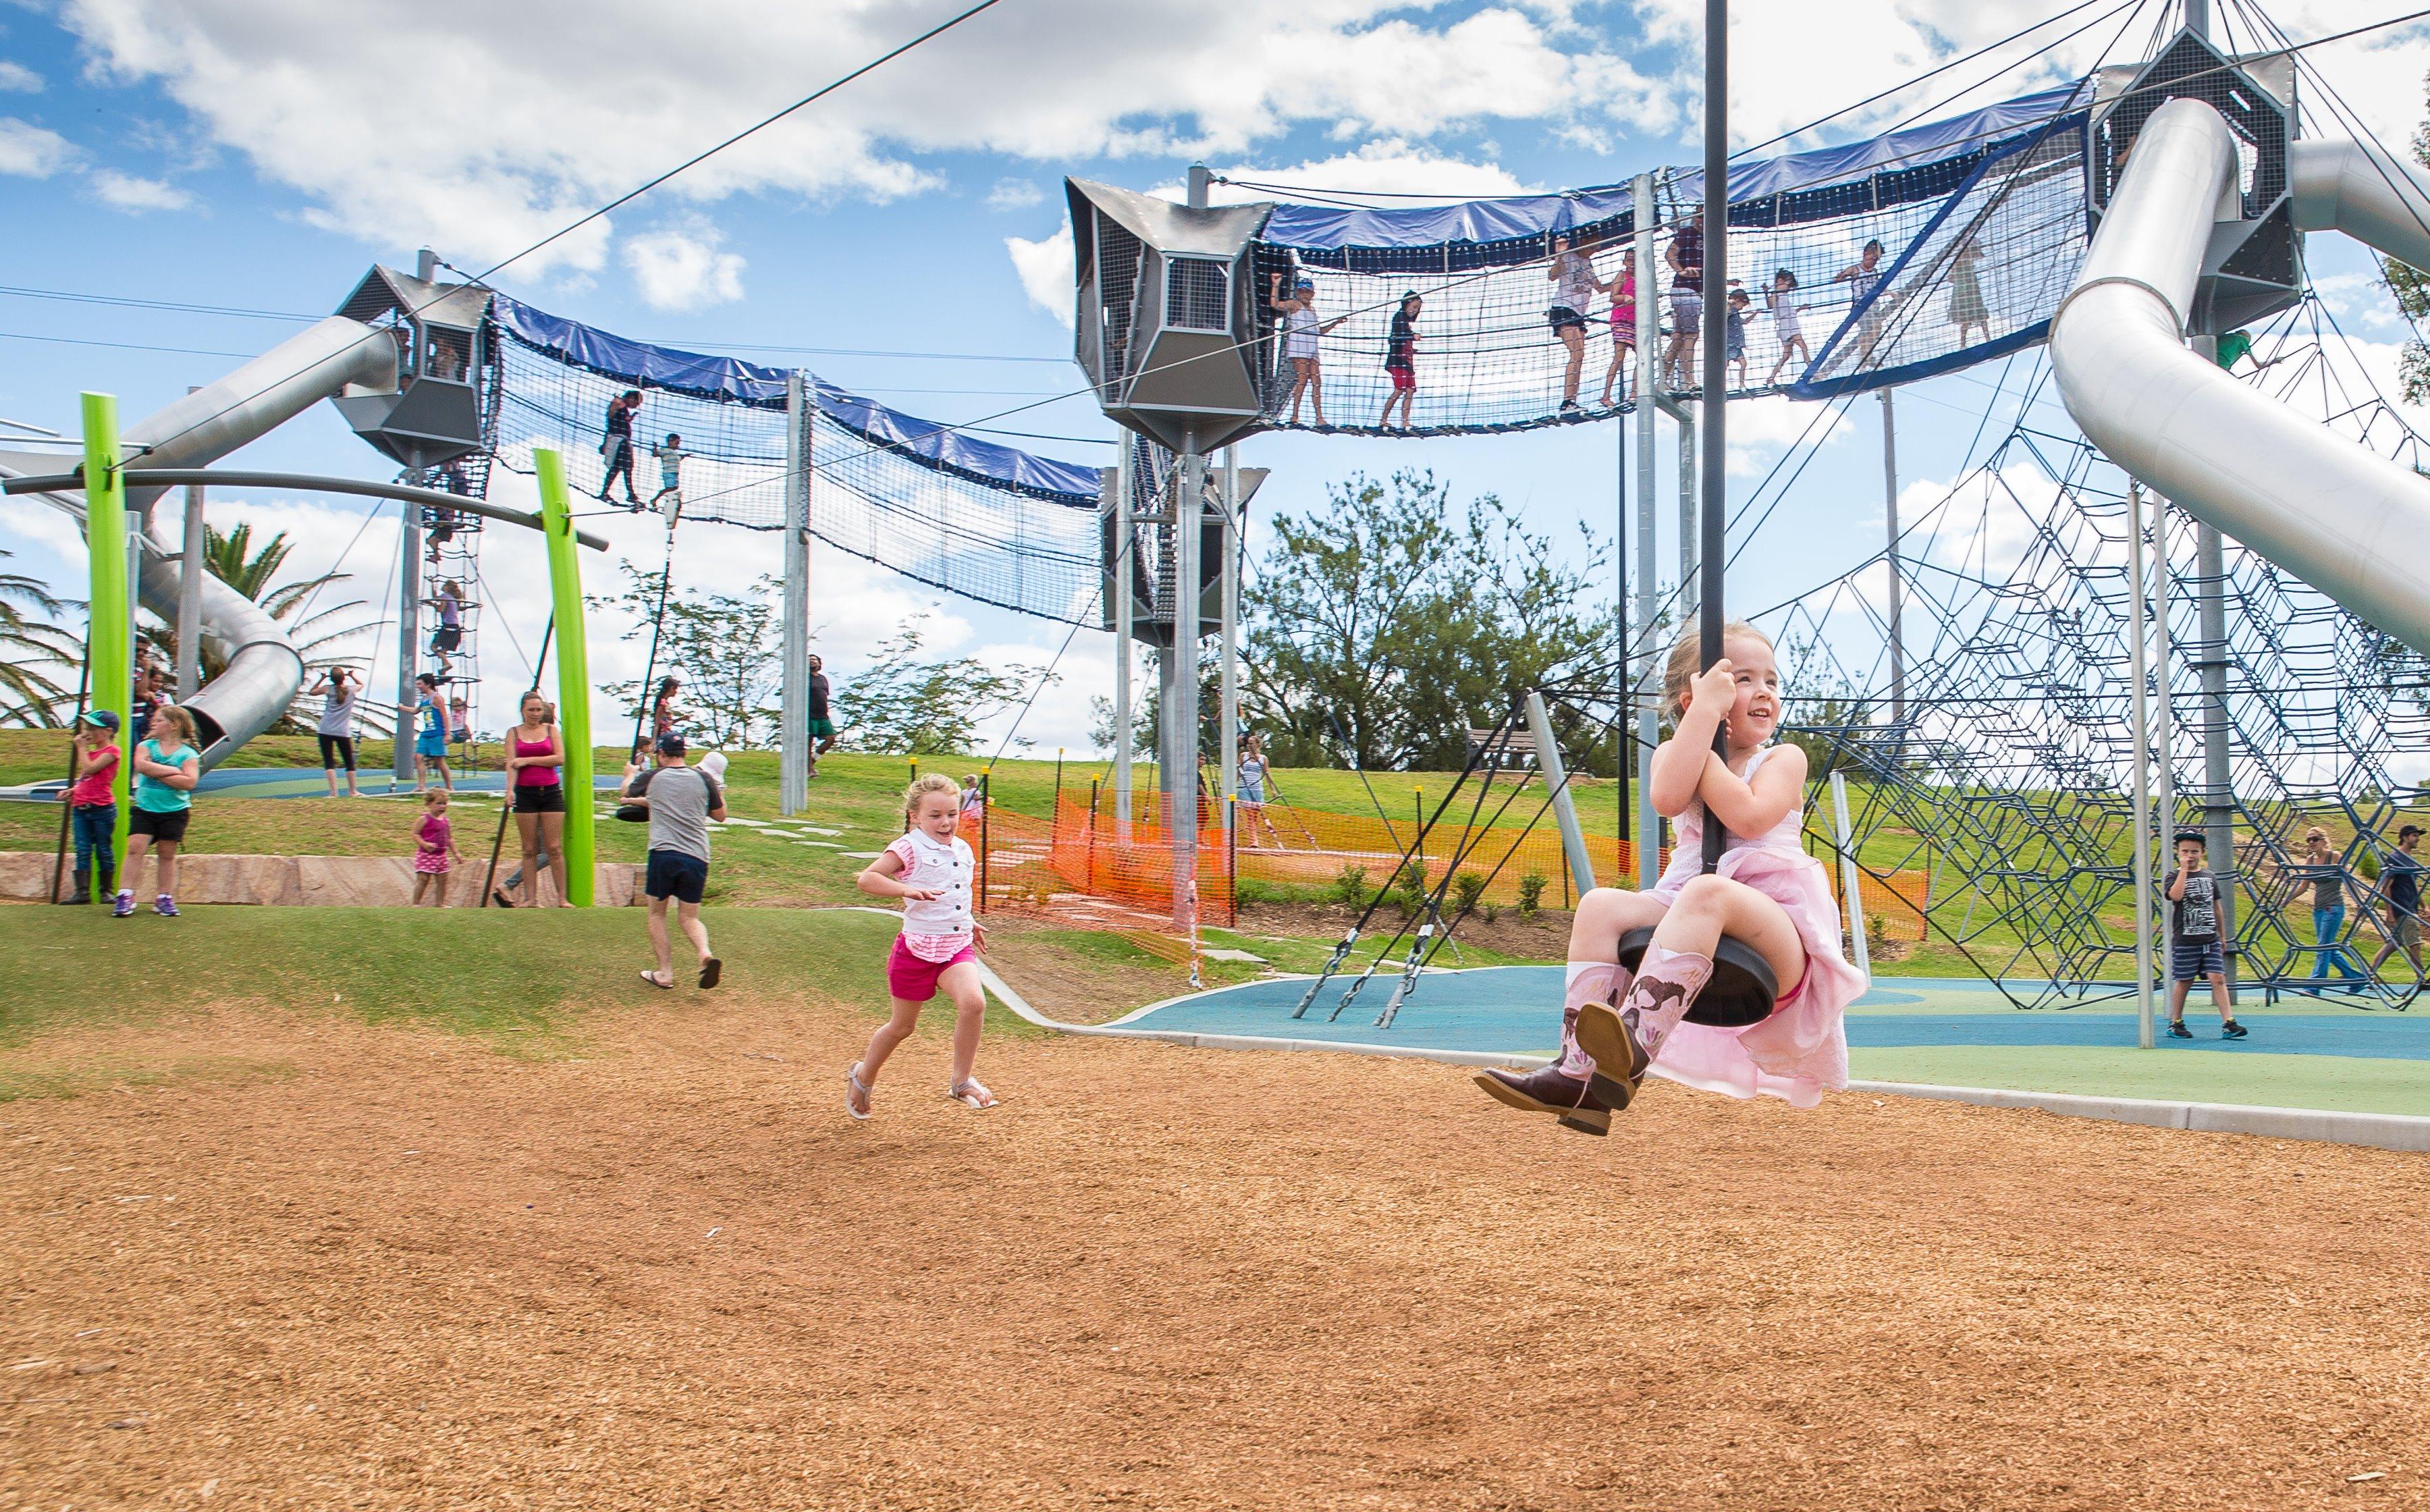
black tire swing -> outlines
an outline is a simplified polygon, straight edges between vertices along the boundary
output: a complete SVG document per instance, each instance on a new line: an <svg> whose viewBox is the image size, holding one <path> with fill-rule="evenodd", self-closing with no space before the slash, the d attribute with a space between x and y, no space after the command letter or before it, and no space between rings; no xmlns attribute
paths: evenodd
<svg viewBox="0 0 2430 1512"><path fill-rule="evenodd" d="M1709 397L1726 395L1727 142L1726 0L1706 0L1704 167L1704 220L1701 391ZM1725 397L1714 397L1704 407L1699 536L1699 673L1708 671L1722 657L1724 627L1725 535ZM1780 984L1768 959L1746 942L1724 934L1715 946L1713 974L1685 1016L1686 1022L1724 1028L1745 1027L1768 1018L1776 1008ZM1714 874L1723 851L1726 832L1708 806L1704 815L1702 871ZM1635 973L1653 939L1655 929L1641 926L1621 937L1618 960ZM1716 754L1727 757L1726 720L1715 735ZM1714 213L1716 185L1722 186L1718 214Z"/></svg>

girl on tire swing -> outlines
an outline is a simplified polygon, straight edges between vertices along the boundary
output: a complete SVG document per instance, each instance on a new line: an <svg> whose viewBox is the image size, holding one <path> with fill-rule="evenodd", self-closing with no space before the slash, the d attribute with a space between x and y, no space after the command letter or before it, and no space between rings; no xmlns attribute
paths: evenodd
<svg viewBox="0 0 2430 1512"><path fill-rule="evenodd" d="M1699 675L1699 637L1691 632L1675 646L1665 669L1664 698L1676 728L1653 756L1650 797L1656 811L1677 821L1673 857L1654 889L1643 893L1599 887L1586 894L1576 910L1570 945L1560 1052L1556 1062L1526 1075L1490 1069L1474 1080L1506 1105L1555 1115L1565 1127L1601 1136L1652 1069L1674 1081L1742 1098L1772 1094L1806 1108L1848 1083L1842 1011L1868 985L1842 955L1839 916L1823 868L1799 847L1806 756L1795 745L1774 744L1783 702L1773 647L1754 626L1735 622L1723 630L1723 658ZM1781 989L1770 1017L1738 1028L1690 1022L1689 1016L1714 971L1713 953L1725 935L1761 955ZM1702 830L1709 813L1726 826L1726 848L1714 873L1703 872ZM1635 974L1617 961L1623 936L1650 925L1655 933ZM1716 730L1726 730L1726 759L1713 750Z"/></svg>

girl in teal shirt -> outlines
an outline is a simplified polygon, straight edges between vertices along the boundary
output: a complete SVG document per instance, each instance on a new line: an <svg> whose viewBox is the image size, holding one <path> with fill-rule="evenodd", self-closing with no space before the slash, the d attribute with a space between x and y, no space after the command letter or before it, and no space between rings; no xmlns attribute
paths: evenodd
<svg viewBox="0 0 2430 1512"><path fill-rule="evenodd" d="M148 738L138 746L133 756L135 777L129 841L122 886L113 903L113 917L124 918L134 915L136 889L147 847L157 854L156 914L166 918L179 915L174 898L176 857L187 830L192 791L199 779L199 751L195 748L196 729L191 715L181 707L167 704L155 708L148 724Z"/></svg>

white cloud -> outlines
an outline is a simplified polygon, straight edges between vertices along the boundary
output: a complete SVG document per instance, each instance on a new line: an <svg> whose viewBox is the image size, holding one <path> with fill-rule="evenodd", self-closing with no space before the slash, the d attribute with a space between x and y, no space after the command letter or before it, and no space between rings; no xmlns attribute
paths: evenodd
<svg viewBox="0 0 2430 1512"><path fill-rule="evenodd" d="M75 161L79 155L75 147L60 135L13 117L0 117L0 174L44 179Z"/></svg>
<svg viewBox="0 0 2430 1512"><path fill-rule="evenodd" d="M115 208L137 214L154 210L176 210L190 208L193 202L191 194L163 181L128 174L114 169L99 169L91 174L89 184L95 197Z"/></svg>
<svg viewBox="0 0 2430 1512"><path fill-rule="evenodd" d="M741 255L718 250L723 239L715 227L696 218L627 240L623 248L623 257L645 303L661 310L689 311L741 299L743 292L741 274L746 261Z"/></svg>
<svg viewBox="0 0 2430 1512"><path fill-rule="evenodd" d="M44 89L44 81L42 75L14 61L0 58L0 91L27 92L39 92Z"/></svg>
<svg viewBox="0 0 2430 1512"><path fill-rule="evenodd" d="M314 223L393 245L427 240L461 260L502 257L800 94L804 82L899 43L935 17L931 5L824 3L741 10L724 25L644 0L605 0L575 28L543 7L294 7L269 0L67 0L60 13L105 78L155 80L213 140L250 155L258 172L308 196ZM1248 0L1225 10L1084 0L1036 0L1020 12L989 12L684 174L659 194L696 203L764 189L883 201L941 185L915 154L986 149L1055 164L1075 158L1190 152L1234 156L1305 123L1353 138L1422 138L1453 124L1511 120L1635 122L1671 118L1666 94L1594 35L1564 26L1558 6L1538 14L1499 5L1444 23L1394 0ZM597 223L523 265L524 274L601 266L611 230ZM377 55L386 76L425 81L421 88L366 91L360 83L363 58Z"/></svg>
<svg viewBox="0 0 2430 1512"><path fill-rule="evenodd" d="M1074 250L1072 227L1068 219L1053 236L1036 241L1009 236L1004 241L1025 293L1032 303L1055 316L1069 328L1074 323L1073 280Z"/></svg>
<svg viewBox="0 0 2430 1512"><path fill-rule="evenodd" d="M1007 177L997 181L984 200L987 208L993 210L1012 210L1031 208L1043 203L1044 195L1035 183L1025 179Z"/></svg>
<svg viewBox="0 0 2430 1512"><path fill-rule="evenodd" d="M1440 154L1398 137L1373 141L1350 152L1281 169L1240 164L1222 170L1223 177L1298 189L1425 196L1396 203L1420 205L1429 198L1446 202L1527 193L1533 189L1496 162L1476 162ZM1215 184L1209 195L1215 203L1240 203L1274 197L1271 191L1244 189L1232 184ZM1180 185L1156 191L1180 199Z"/></svg>

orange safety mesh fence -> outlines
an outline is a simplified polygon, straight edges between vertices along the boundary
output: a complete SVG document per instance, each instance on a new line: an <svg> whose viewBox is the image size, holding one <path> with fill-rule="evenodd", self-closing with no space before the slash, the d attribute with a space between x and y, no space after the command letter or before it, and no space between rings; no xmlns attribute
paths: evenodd
<svg viewBox="0 0 2430 1512"><path fill-rule="evenodd" d="M1543 907L1569 908L1575 900L1559 834L1549 822L1535 828L1439 824L1424 834L1421 856L1404 856L1418 836L1418 823L1273 805L1238 806L1235 842L1228 852L1214 805L1201 799L1197 869L1199 921L1223 926L1237 922L1236 881L1319 892L1340 889L1363 901L1392 883L1404 865L1421 870L1429 893L1454 870L1480 877L1478 903L1515 906L1531 877L1540 878L1538 901ZM1144 794L1125 835L1107 796L1094 809L1070 797L1059 798L1054 822L990 805L984 827L974 813L964 815L962 834L981 855L981 910L1027 915L1077 926L1132 930L1173 927L1171 831L1155 818L1156 795ZM1927 874L1914 871L1861 878L1863 909L1875 935L1921 943L1926 936ZM1633 841L1589 834L1584 839L1596 876L1634 886L1638 851ZM1842 909L1840 869L1826 849L1820 856ZM1459 883L1445 890L1447 915L1461 904Z"/></svg>

